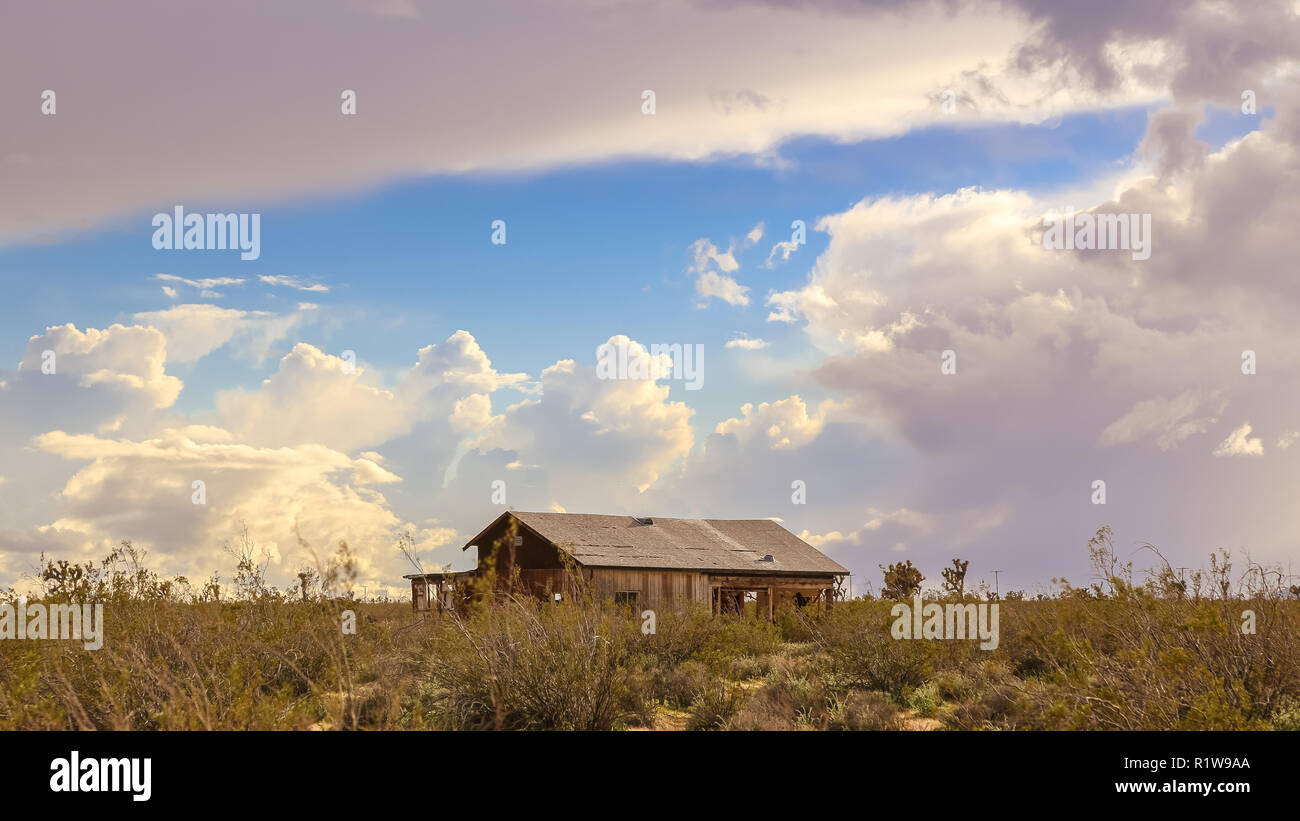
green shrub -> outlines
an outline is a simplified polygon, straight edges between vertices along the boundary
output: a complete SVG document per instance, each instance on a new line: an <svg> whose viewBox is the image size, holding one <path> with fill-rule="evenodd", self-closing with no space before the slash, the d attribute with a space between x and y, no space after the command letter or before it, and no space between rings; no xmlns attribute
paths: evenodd
<svg viewBox="0 0 1300 821"><path fill-rule="evenodd" d="M749 680L763 677L769 674L773 666L771 655L756 656L743 655L731 660L730 669L730 676L737 680Z"/></svg>
<svg viewBox="0 0 1300 821"><path fill-rule="evenodd" d="M1287 698L1282 703L1276 710L1270 720L1273 729L1283 731L1300 731L1300 700Z"/></svg>
<svg viewBox="0 0 1300 821"><path fill-rule="evenodd" d="M787 730L802 727L820 728L826 724L829 705L824 686L817 677L808 675L807 664L781 658L776 664L762 686L751 695L730 725L728 729L747 730Z"/></svg>
<svg viewBox="0 0 1300 821"><path fill-rule="evenodd" d="M739 711L743 697L738 689L720 680L704 688L696 697L690 707L687 730L710 730L723 729L727 724Z"/></svg>
<svg viewBox="0 0 1300 821"><path fill-rule="evenodd" d="M932 683L936 690L938 695L942 700L952 702L961 702L974 695L975 687L971 680L957 670L948 670L939 673L932 679Z"/></svg>
<svg viewBox="0 0 1300 821"><path fill-rule="evenodd" d="M929 682L909 692L905 699L905 705L920 717L932 717L936 712L941 702L938 688L933 682Z"/></svg>

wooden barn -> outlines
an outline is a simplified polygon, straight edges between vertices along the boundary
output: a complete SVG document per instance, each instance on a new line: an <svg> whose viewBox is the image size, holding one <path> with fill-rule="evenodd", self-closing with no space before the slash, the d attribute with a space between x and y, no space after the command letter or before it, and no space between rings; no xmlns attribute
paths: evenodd
<svg viewBox="0 0 1300 821"><path fill-rule="evenodd" d="M743 612L745 600L755 601L755 613L768 620L782 606L831 605L848 570L773 521L653 518L607 515L506 511L462 548L478 548L478 570L410 575L413 606L417 611L452 605L468 580L495 563L498 578L509 578L518 567L518 581L531 594L551 600L573 595L576 573L597 596L635 607L655 609L677 600L708 603L715 614ZM515 536L507 538L513 524Z"/></svg>

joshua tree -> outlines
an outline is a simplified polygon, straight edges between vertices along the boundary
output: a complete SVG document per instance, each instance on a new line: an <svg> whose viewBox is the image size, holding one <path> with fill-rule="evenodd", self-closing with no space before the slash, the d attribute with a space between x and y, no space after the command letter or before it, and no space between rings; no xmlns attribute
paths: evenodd
<svg viewBox="0 0 1300 821"><path fill-rule="evenodd" d="M962 599L964 595L964 582L969 561L961 560L954 558L952 562L953 567L942 569L943 589L945 594L958 600Z"/></svg>
<svg viewBox="0 0 1300 821"><path fill-rule="evenodd" d="M908 559L905 563L896 563L886 568L882 565L878 565L884 574L884 587L881 594L882 598L900 600L910 598L920 590L924 577L919 570Z"/></svg>

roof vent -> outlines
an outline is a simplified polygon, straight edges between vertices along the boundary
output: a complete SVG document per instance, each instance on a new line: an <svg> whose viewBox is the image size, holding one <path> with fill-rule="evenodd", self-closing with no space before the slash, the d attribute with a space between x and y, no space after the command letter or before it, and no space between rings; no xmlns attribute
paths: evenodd
<svg viewBox="0 0 1300 821"><path fill-rule="evenodd" d="M640 525L653 525L654 523L652 517L634 517L634 520Z"/></svg>
<svg viewBox="0 0 1300 821"><path fill-rule="evenodd" d="M758 561L767 562L775 562L774 556L771 554L766 554Z"/></svg>

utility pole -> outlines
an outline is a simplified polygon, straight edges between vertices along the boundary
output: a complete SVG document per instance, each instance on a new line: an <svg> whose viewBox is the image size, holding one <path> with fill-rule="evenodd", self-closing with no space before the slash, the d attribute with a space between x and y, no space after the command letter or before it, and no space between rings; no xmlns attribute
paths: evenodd
<svg viewBox="0 0 1300 821"><path fill-rule="evenodd" d="M1000 573L1005 571L995 570L991 572L993 572L995 576L995 595L1000 601L1000 591L998 583L998 576Z"/></svg>

